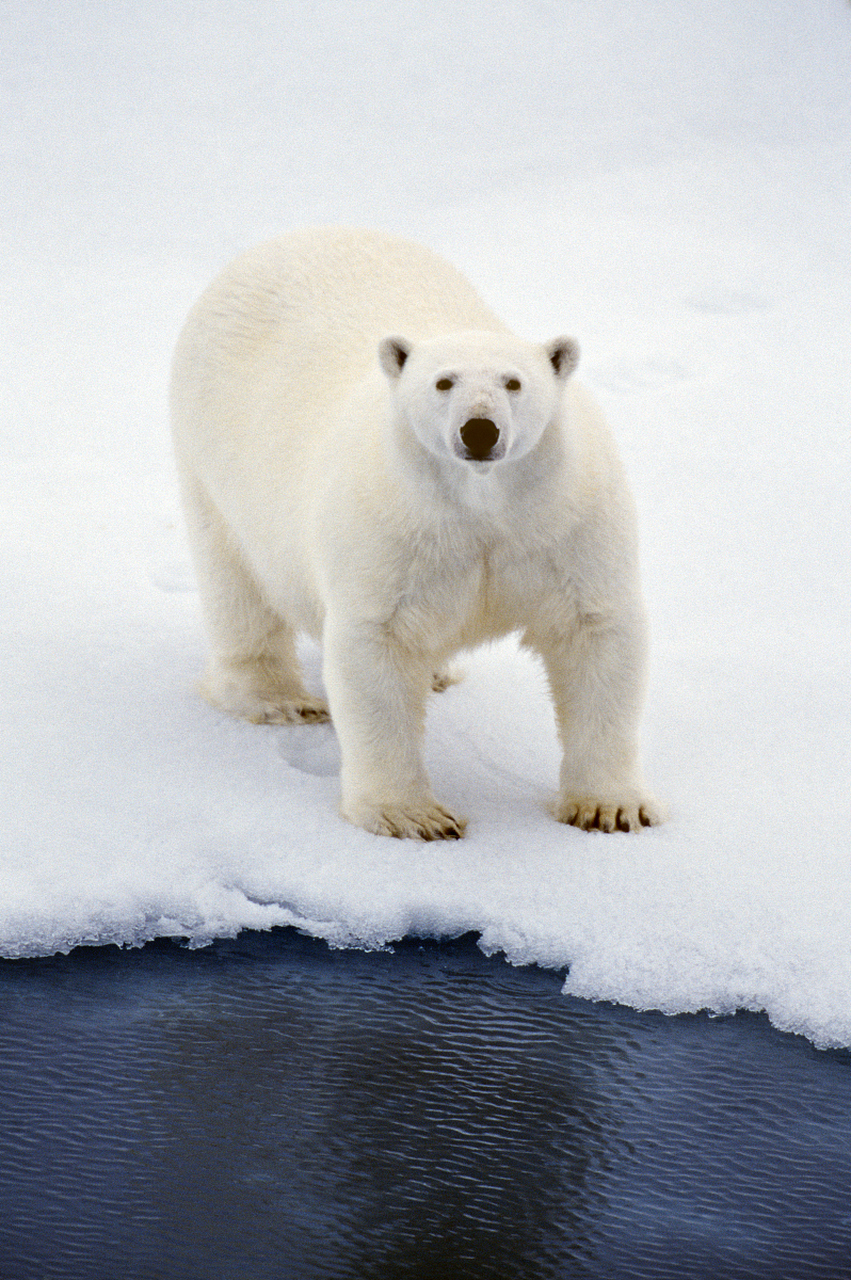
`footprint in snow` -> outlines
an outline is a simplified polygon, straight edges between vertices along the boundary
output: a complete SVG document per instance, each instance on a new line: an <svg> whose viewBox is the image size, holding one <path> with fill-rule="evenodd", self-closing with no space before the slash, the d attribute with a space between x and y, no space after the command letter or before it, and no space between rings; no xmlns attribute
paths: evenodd
<svg viewBox="0 0 851 1280"><path fill-rule="evenodd" d="M702 291L685 299L685 303L694 310L705 314L722 315L743 315L753 312L759 312L771 309L773 304L768 300L757 295L729 289L719 288Z"/></svg>
<svg viewBox="0 0 851 1280"><path fill-rule="evenodd" d="M198 588L193 568L188 560L175 559L161 562L150 568L147 575L154 586L167 593L193 592Z"/></svg>
<svg viewBox="0 0 851 1280"><path fill-rule="evenodd" d="M676 361L662 358L649 358L641 361L616 361L594 370L593 383L608 391L620 393L659 389L685 381L692 376L692 371L684 365Z"/></svg>
<svg viewBox="0 0 851 1280"><path fill-rule="evenodd" d="M332 726L328 724L288 726L280 731L277 746L278 752L288 765L304 773L322 777L338 775L340 770L340 754L338 742Z"/></svg>

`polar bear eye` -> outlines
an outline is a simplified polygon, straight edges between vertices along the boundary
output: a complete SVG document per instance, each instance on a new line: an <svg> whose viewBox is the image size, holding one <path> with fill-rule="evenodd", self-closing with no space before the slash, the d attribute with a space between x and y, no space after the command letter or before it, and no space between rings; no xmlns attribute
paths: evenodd
<svg viewBox="0 0 851 1280"><path fill-rule="evenodd" d="M510 378L505 381L505 386L508 391L515 392L519 391L521 388L521 384L519 380L515 378Z"/></svg>
<svg viewBox="0 0 851 1280"><path fill-rule="evenodd" d="M441 391L447 391L451 389L454 384L454 380L450 378L441 378L435 384L437 389Z"/></svg>

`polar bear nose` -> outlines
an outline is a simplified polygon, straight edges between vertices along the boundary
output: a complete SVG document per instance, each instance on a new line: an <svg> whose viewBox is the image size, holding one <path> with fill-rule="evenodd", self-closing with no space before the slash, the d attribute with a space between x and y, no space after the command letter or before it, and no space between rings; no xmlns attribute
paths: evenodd
<svg viewBox="0 0 851 1280"><path fill-rule="evenodd" d="M468 456L474 460L485 460L491 452L499 437L499 429L492 420L485 418L471 418L460 429L460 436L463 443L468 452Z"/></svg>

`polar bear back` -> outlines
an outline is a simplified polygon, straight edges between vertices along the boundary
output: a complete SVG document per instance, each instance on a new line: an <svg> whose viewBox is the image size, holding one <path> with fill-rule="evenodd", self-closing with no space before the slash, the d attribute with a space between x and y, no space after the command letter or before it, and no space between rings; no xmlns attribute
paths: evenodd
<svg viewBox="0 0 851 1280"><path fill-rule="evenodd" d="M207 352L224 347L231 358L238 352L249 359L267 344L294 343L309 350L321 346L336 368L344 367L348 377L374 362L376 344L383 336L401 331L416 340L464 330L506 331L506 327L485 304L460 272L426 248L385 233L341 228L315 228L296 231L242 253L213 283L190 314L185 336L203 328Z"/></svg>

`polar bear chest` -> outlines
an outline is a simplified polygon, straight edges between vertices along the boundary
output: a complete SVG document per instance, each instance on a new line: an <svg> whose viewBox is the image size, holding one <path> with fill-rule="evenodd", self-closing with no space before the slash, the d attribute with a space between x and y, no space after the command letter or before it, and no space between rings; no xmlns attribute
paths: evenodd
<svg viewBox="0 0 851 1280"><path fill-rule="evenodd" d="M417 640L424 649L449 651L469 647L518 631L536 631L557 615L565 626L576 616L575 592L559 567L545 558L489 549L465 566L446 565L443 572L409 582L403 604L397 611L396 622L400 631Z"/></svg>

